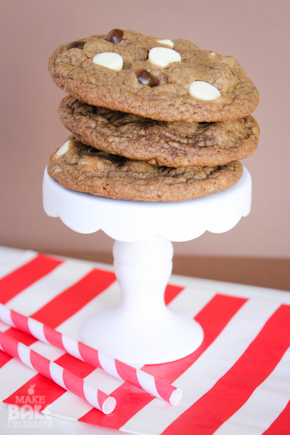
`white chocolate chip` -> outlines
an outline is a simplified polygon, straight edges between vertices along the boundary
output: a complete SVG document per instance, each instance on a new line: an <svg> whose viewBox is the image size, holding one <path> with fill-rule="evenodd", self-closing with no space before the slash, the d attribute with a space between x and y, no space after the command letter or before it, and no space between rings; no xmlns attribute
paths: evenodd
<svg viewBox="0 0 290 435"><path fill-rule="evenodd" d="M172 40L166 39L162 39L164 40L158 40L157 42L161 44L166 45L172 48L174 47L174 44Z"/></svg>
<svg viewBox="0 0 290 435"><path fill-rule="evenodd" d="M210 52L211 55L216 55L216 53L214 52Z"/></svg>
<svg viewBox="0 0 290 435"><path fill-rule="evenodd" d="M179 53L169 48L161 47L155 47L149 51L149 60L152 64L157 65L162 67L166 67L169 64L175 62L179 62L181 61L181 57Z"/></svg>
<svg viewBox="0 0 290 435"><path fill-rule="evenodd" d="M194 97L198 99L205 100L213 100L221 96L221 94L219 90L214 86L206 82L200 81L193 81L189 87L189 94Z"/></svg>
<svg viewBox="0 0 290 435"><path fill-rule="evenodd" d="M60 157L60 156L64 154L72 148L74 144L74 141L72 140L67 140L62 146L55 154L53 158L55 159Z"/></svg>
<svg viewBox="0 0 290 435"><path fill-rule="evenodd" d="M120 71L123 67L123 60L122 56L117 53L111 52L103 52L105 53L100 53L94 56L93 61L96 64L113 70Z"/></svg>

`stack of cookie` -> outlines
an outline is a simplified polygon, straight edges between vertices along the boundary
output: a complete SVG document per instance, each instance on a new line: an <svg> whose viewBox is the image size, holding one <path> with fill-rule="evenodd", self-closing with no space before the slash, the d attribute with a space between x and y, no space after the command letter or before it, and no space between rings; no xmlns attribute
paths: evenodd
<svg viewBox="0 0 290 435"><path fill-rule="evenodd" d="M259 126L251 115L259 101L259 95L254 85L234 58L201 49L189 41L180 39L174 41L145 36L139 33L114 29L106 35L93 36L63 45L56 49L49 60L49 69L54 82L69 94L59 105L60 120L71 133L64 145L51 156L48 166L48 174L64 186L79 191L112 198L148 201L178 201L201 197L232 187L242 176L243 167L239 160L250 156L258 146Z"/></svg>

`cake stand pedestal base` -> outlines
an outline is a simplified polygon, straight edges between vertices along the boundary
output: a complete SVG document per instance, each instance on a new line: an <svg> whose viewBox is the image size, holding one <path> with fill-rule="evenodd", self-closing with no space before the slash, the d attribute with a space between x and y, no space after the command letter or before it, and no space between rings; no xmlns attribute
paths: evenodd
<svg viewBox="0 0 290 435"><path fill-rule="evenodd" d="M162 238L157 234L145 240L137 242L125 242L115 241L114 248L114 268L121 290L122 296L121 305L97 314L86 321L80 332L82 341L94 348L101 348L103 352L115 356L120 360L141 364L145 362L151 364L169 362L187 356L199 347L203 340L203 331L199 324L191 318L186 317L166 307L164 300L164 292L172 271L172 264L173 248L171 242Z"/></svg>

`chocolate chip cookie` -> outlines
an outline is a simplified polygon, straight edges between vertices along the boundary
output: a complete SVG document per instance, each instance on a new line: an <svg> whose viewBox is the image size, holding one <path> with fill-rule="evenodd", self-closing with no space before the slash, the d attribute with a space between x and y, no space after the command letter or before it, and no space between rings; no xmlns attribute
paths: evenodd
<svg viewBox="0 0 290 435"><path fill-rule="evenodd" d="M54 51L49 60L49 69L52 77L56 84L72 96L91 105L98 106L134 114L156 120L177 122L212 122L243 118L251 114L258 104L259 96L256 88L239 64L234 58L217 54L208 50L202 50L189 41L182 39L172 41L144 35L128 30L114 29L106 35L93 36L62 45Z"/></svg>
<svg viewBox="0 0 290 435"><path fill-rule="evenodd" d="M87 192L95 195L113 198L146 201L179 201L202 197L228 188L234 185L242 177L243 168L240 162L232 162L226 165L210 167L206 166L197 166L174 168L150 165L144 161L130 160L126 158L101 151L83 144L71 136L60 149L51 156L48 166L48 174L62 185L68 188L82 192Z"/></svg>
<svg viewBox="0 0 290 435"><path fill-rule="evenodd" d="M60 118L65 127L73 133L75 137L83 143L108 153L120 155L130 159L146 161L150 164L172 167L203 166L212 166L223 165L232 161L243 159L251 155L258 146L259 126L252 116L236 120L210 123L193 123L157 121L135 115L94 106L83 103L72 97L68 96L63 99L59 106L59 112Z"/></svg>

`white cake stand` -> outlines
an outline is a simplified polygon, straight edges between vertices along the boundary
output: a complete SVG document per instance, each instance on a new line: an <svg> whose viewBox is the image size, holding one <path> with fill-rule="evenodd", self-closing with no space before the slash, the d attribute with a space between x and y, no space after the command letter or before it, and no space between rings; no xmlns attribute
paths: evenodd
<svg viewBox="0 0 290 435"><path fill-rule="evenodd" d="M165 306L164 299L164 292L172 270L173 247L171 241L187 241L198 237L206 231L221 233L232 229L244 215L250 213L252 184L249 172L244 168L243 176L238 183L229 189L203 198L171 203L167 202L148 202L111 199L78 192L65 188L51 178L45 169L43 185L43 202L45 212L52 217L60 217L64 224L76 232L86 234L95 232L101 229L115 240L113 251L114 257L114 269L121 289L122 297L120 305L97 314L85 322L80 332L80 339L87 344L127 363L135 364L153 364L169 362L185 357L197 349L203 341L203 331L199 324L194 320L178 313Z"/></svg>

